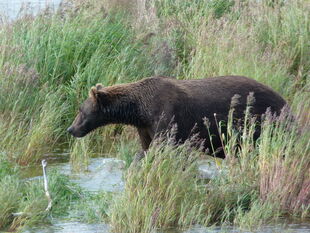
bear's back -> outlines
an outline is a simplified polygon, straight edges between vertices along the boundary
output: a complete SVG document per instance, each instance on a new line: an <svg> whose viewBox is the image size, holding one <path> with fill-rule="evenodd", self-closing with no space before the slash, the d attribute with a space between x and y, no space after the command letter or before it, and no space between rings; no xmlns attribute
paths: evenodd
<svg viewBox="0 0 310 233"><path fill-rule="evenodd" d="M171 118L179 126L178 133L182 135L180 138L187 138L194 125L198 123L198 128L206 135L205 128L203 124L203 118L208 118L211 122L211 127L215 128L214 115L216 113L218 122L223 121L227 121L227 117L231 106L232 99L235 95L239 96L234 107L234 116L237 118L243 118L247 104L247 100L250 93L254 93L254 103L252 104L251 113L259 118L269 108L273 113L280 114L281 110L286 104L285 100L278 94L270 88L252 79L240 76L223 76L221 77L187 80L178 80L173 78L161 77L156 77L150 78L150 85L155 85L156 89L152 103L148 105L150 109L151 120L156 126L157 122L162 121L162 114L166 115L166 122L171 122Z"/></svg>
<svg viewBox="0 0 310 233"><path fill-rule="evenodd" d="M258 82L253 79L241 76L220 76L220 77L186 80L179 80L167 77L156 77L156 81L162 90L158 90L162 93L168 93L166 98L170 98L169 102L173 102L171 98L177 99L179 96L177 103L181 102L185 105L195 106L200 109L205 107L215 113L226 113L230 105L232 97L236 94L240 96L239 101L240 101L239 105L246 105L247 98L251 92L254 93L255 103L258 112L262 113L265 112L267 107L271 107L272 110L278 113L286 103L284 99L277 93L267 86Z"/></svg>

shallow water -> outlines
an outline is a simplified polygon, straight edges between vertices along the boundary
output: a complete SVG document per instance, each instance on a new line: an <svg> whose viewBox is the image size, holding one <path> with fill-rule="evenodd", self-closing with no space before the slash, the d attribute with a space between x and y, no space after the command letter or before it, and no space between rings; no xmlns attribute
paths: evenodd
<svg viewBox="0 0 310 233"><path fill-rule="evenodd" d="M68 175L70 179L78 184L86 190L93 192L101 191L120 192L124 190L124 185L123 174L125 167L125 162L114 158L94 158L90 159L90 163L87 172L81 172L77 173L72 171L70 163L68 161L69 153L60 148L54 152L49 154L50 157L47 172L51 169L56 169L62 173ZM287 224L281 223L283 224L266 225L259 229L251 231L243 231L229 226L224 228L216 227L208 228L197 226L187 230L180 230L174 229L162 231L156 231L159 233L214 233L225 232L229 233L244 232L269 233L282 232L310 233L310 221L309 223ZM75 220L68 220L54 219L51 225L46 225L29 229L23 232L30 233L54 233L58 232L63 233L71 233L75 232L88 233L110 233L108 224L89 224L78 222ZM35 167L30 167L24 170L24 175L31 179L41 178L42 169L39 165ZM208 168L206 163L202 163L202 167L204 170ZM31 171L26 172L27 169Z"/></svg>
<svg viewBox="0 0 310 233"><path fill-rule="evenodd" d="M310 231L310 223L303 223L299 224L277 224L262 226L261 228L254 230L250 231L242 230L231 227L227 227L223 228L219 227L207 228L209 229L202 227L196 227L182 232L182 233L218 233L222 232L233 233L240 233L238 232L247 233L253 233L251 232L260 233L290 233L288 232L295 233L309 233ZM177 233L181 233L180 231Z"/></svg>
<svg viewBox="0 0 310 233"><path fill-rule="evenodd" d="M70 158L70 154L68 151L68 145L64 144L62 145L58 145L58 147L54 148L52 152L44 154L42 158L43 159L45 159L48 163L48 168L58 166L56 165L67 164ZM42 176L42 167L37 165L38 164L34 164L29 166L21 168L21 176L24 178L33 178Z"/></svg>
<svg viewBox="0 0 310 233"><path fill-rule="evenodd" d="M87 172L75 173L73 172L69 163L59 164L50 167L57 168L61 173L69 175L71 178L71 180L78 184L84 189L88 191L95 192L99 191L118 192L123 191L124 186L123 175L123 171L125 167L125 162L121 160L110 158L94 158L90 160Z"/></svg>
<svg viewBox="0 0 310 233"><path fill-rule="evenodd" d="M60 155L55 152L50 154L51 158L48 160L47 175L51 169L56 169L63 174L68 175L72 181L78 184L87 191L94 192L102 191L117 192L123 191L124 186L123 173L125 166L125 162L117 159L109 158L94 158L90 159L90 163L86 172L80 172L78 173L74 172L68 160L69 153L59 149ZM53 219L52 224L35 227L22 231L25 233L75 233L77 232L82 233L110 233L108 224L88 224L70 220L66 221L62 219ZM23 176L27 179L42 179L42 168L38 165L23 169Z"/></svg>
<svg viewBox="0 0 310 233"><path fill-rule="evenodd" d="M248 231L244 231L239 229L229 228L228 227L224 228L217 227L213 228L201 228L197 227L184 231L173 230L167 231L159 231L156 233L223 233L242 233L253 233L251 232L260 233L310 233L310 224L289 224L287 225L275 225L265 226L258 230ZM82 233L110 233L109 226L105 224L86 224L78 222L57 222L50 226L47 226L34 228L24 231L24 233L73 233L77 232Z"/></svg>
<svg viewBox="0 0 310 233"><path fill-rule="evenodd" d="M0 15L5 17L6 18L11 20L17 18L21 10L22 9L33 12L34 14L48 7L52 8L56 8L62 1L63 0L0 0Z"/></svg>
<svg viewBox="0 0 310 233"><path fill-rule="evenodd" d="M45 226L29 229L23 232L26 233L109 233L109 226L105 224L85 224L77 222L63 222L59 221L50 226Z"/></svg>

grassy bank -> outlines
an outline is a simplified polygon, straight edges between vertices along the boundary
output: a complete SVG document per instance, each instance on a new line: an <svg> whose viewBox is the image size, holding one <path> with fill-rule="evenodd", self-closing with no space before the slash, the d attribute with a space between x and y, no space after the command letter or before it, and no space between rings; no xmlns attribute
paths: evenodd
<svg viewBox="0 0 310 233"><path fill-rule="evenodd" d="M96 131L81 141L76 141L67 135L65 130L73 120L79 104L87 95L90 87L99 82L105 85L129 82L153 75L175 76L180 79L189 79L231 74L248 76L272 87L288 100L297 118L302 132L286 129L283 122L274 129L266 123L261 140L257 145L245 140L243 149L236 156L238 160L228 159L229 175L210 182L207 191L192 174L192 166L175 174L170 174L166 166L180 166L188 161L182 148L174 150L168 146L160 150L153 148L139 171L129 171L126 191L110 216L115 230L122 231L133 219L137 223L129 232L147 231L156 227L187 226L193 223L207 224L232 222L241 226L275 218L279 215L295 215L299 217L308 217L310 213L295 200L309 199L309 162L309 131L310 49L310 7L306 0L270 1L221 1L152 0L112 1L71 0L66 2L56 13L47 11L37 16L22 15L16 21L0 25L0 139L0 159L15 171L2 176L2 168L0 178L5 179L0 190L6 190L8 185L16 195L6 210L0 210L0 218L6 219L22 205L22 193L29 189L23 186L19 177L14 175L21 166L37 163L46 154L62 143L68 144L72 163L81 170L90 155L107 154L125 159L128 166L137 144L133 130L117 126L110 126ZM227 144L227 153L234 153L235 142L232 136ZM153 196L145 205L146 197L153 190L162 190L159 196ZM145 212L138 217L140 207L146 205ZM0 220L0 226L8 225L10 223ZM0 207L7 198L0 197ZM148 176L153 182L142 182ZM131 195L141 191L141 197ZM161 184L156 183L156 179L165 181ZM196 200L189 200L188 195L192 195ZM277 203L275 207L269 203ZM141 184L136 181L142 179ZM131 204L125 205L128 200Z"/></svg>
<svg viewBox="0 0 310 233"><path fill-rule="evenodd" d="M49 172L49 191L52 196L52 208L50 211L46 211L48 202L44 192L43 183L43 179L29 180L21 179L20 173L18 169L14 168L6 161L1 158L1 162L0 167L1 171L0 176L0 230L15 231L21 230L27 226L32 226L36 224L48 223L51 218L65 215L72 201L79 199L83 193L81 189L75 184L74 184L65 176L54 170L54 171Z"/></svg>

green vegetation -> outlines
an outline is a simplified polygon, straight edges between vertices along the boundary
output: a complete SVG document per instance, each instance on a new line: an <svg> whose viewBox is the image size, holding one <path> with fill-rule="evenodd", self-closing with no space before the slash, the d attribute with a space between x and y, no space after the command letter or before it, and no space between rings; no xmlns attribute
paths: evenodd
<svg viewBox="0 0 310 233"><path fill-rule="evenodd" d="M70 216L72 219L76 219L76 220L88 223L96 223L104 221L105 222L109 220L109 213L113 199L116 195L115 193L100 191L99 193L93 194L85 192L85 195L77 202L76 202L74 207Z"/></svg>
<svg viewBox="0 0 310 233"><path fill-rule="evenodd" d="M189 79L231 74L248 76L268 85L280 93L289 101L299 126L291 122L270 123L268 117L262 125L262 136L255 146L251 139L254 127L249 114L246 127L239 132L231 126L228 134L223 136L226 154L230 157L221 165L226 173L204 185L195 175L195 162L200 155L196 152L187 150L185 145L175 149L164 140L153 146L139 169L129 169L126 176L126 191L111 202L109 195L103 194L83 198L94 202L95 209L88 207L85 221L111 221L114 229L119 232L148 232L155 228L186 227L195 223L206 225L233 223L246 229L283 216L293 216L299 218L309 218L310 151L309 147L310 77L310 11L307 0L263 1L237 0L226 1L180 0L123 1L70 0L55 13L45 12L35 17L23 14L16 21L0 25L0 213L0 228L16 229L25 225L47 220L49 216L64 214L72 201L80 198L79 189L71 184L66 177L56 173L50 174L50 187L57 210L53 208L51 213L44 212L47 203L41 181L23 181L19 174L20 167L37 163L61 143L68 144L72 163L78 170L83 170L88 163L88 157L108 154L125 160L128 168L138 147L135 133L128 127L112 126L97 130L82 140L77 141L66 134L66 129L74 118L79 104L87 97L89 88L98 82L108 85L133 81L152 75L175 76L180 79ZM27 215L12 216L20 211ZM241 134L241 142L236 136ZM241 146L236 149L237 142Z"/></svg>
<svg viewBox="0 0 310 233"><path fill-rule="evenodd" d="M116 232L151 232L152 229L173 227L178 226L187 226L192 223L206 221L204 208L201 204L205 196L203 191L203 186L199 184L196 173L196 167L194 162L198 157L198 153L194 151L190 152L187 150L189 144L185 144L179 147L175 148L171 146L169 140L159 142L151 148L146 157L138 167L131 168L128 172L126 179L126 191L117 199L116 199L111 211L111 217L112 225Z"/></svg>
<svg viewBox="0 0 310 233"><path fill-rule="evenodd" d="M53 199L52 209L48 212L45 210L47 206L48 202L44 192L42 179L36 180L22 180L15 171L11 171L0 175L0 199L1 203L0 208L0 229L7 229L11 231L20 229L23 227L48 221L51 216L62 216L66 213L71 202L80 198L82 191L78 186L69 181L68 177L58 173L57 171L51 171L49 175L49 191Z"/></svg>
<svg viewBox="0 0 310 233"><path fill-rule="evenodd" d="M228 123L228 134L223 136L227 158L220 166L222 173L217 177L205 183L197 176L196 162L202 155L187 148L190 143L174 148L169 141L160 141L154 144L140 166L129 170L126 179L126 190L115 202L112 207L110 216L114 232L148 232L160 228L186 227L196 224L205 225L233 223L241 228L256 228L269 221L276 220L280 217L294 216L296 218L305 219L310 217L309 188L310 175L309 171L310 159L310 146L309 139L310 135L308 131L300 132L285 111L276 122L271 114L267 115L262 124L262 135L258 143L253 144L253 137L255 126L249 107L247 112L244 129L235 129L231 119ZM309 108L310 101L307 102Z"/></svg>

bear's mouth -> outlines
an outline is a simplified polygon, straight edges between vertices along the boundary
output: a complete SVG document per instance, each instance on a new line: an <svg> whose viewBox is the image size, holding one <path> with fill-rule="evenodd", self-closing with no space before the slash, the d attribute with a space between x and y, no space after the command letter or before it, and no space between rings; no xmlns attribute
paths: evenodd
<svg viewBox="0 0 310 233"><path fill-rule="evenodd" d="M68 128L67 131L67 132L73 136L73 137L80 138L85 136L88 132L83 131L74 129L74 127L72 126Z"/></svg>
<svg viewBox="0 0 310 233"><path fill-rule="evenodd" d="M67 131L70 134L74 137L77 138L81 138L94 131L97 128L82 130L78 129L78 130L74 128L76 127L72 126L68 128Z"/></svg>
<svg viewBox="0 0 310 233"><path fill-rule="evenodd" d="M72 134L72 136L76 137L77 138L81 138L87 135L89 133L87 132L80 132Z"/></svg>

